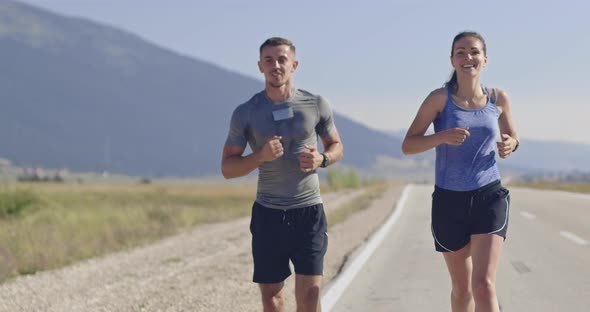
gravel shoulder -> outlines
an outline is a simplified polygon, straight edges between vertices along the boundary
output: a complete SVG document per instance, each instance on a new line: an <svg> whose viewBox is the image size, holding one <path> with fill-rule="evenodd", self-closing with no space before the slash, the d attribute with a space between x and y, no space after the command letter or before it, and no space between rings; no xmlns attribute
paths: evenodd
<svg viewBox="0 0 590 312"><path fill-rule="evenodd" d="M203 225L192 230L160 241L150 245L85 261L62 269L21 277L13 281L0 285L0 312L35 311L126 311L261 311L259 292L255 284L251 282L252 266L250 247L249 218L242 218L231 222ZM330 282L337 274L347 259L385 220L392 211L403 187L398 185L391 187L367 209L353 215L343 222L329 227L329 246L325 261L325 290L330 286ZM326 209L335 209L361 195L361 191L349 191L344 193L328 194L324 197ZM291 276L286 283L288 311L294 311L293 280Z"/></svg>

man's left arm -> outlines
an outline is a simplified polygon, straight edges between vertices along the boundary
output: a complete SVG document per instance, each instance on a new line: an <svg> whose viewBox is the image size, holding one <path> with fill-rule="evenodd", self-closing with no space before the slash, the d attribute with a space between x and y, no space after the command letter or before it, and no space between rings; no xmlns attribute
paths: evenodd
<svg viewBox="0 0 590 312"><path fill-rule="evenodd" d="M343 147L340 136L336 128L329 134L321 137L324 148L324 154L327 158L327 164L325 165L330 165L338 161L342 158L343 154ZM321 158L323 162L323 155Z"/></svg>
<svg viewBox="0 0 590 312"><path fill-rule="evenodd" d="M334 122L333 113L329 104L325 98L318 96L318 108L320 119L315 129L323 144L324 152L320 153L315 146L305 145L309 152L300 154L300 169L304 172L309 172L315 170L319 167L325 167L338 161L343 157L343 147L340 136Z"/></svg>
<svg viewBox="0 0 590 312"><path fill-rule="evenodd" d="M324 148L324 152L320 153L315 146L309 145L304 145L304 147L308 149L308 152L301 153L299 156L300 166L301 171L308 172L315 170L323 165L326 167L340 160L343 156L343 146L338 132L335 127L330 133L323 136L321 138ZM326 162L324 164L324 154L326 158Z"/></svg>

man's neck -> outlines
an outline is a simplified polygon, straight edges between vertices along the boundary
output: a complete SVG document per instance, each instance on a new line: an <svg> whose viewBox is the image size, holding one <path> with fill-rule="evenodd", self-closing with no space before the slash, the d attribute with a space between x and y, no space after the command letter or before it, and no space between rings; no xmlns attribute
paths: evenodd
<svg viewBox="0 0 590 312"><path fill-rule="evenodd" d="M287 83L288 84L285 84L280 87L266 86L266 94L269 99L274 103L280 103L284 102L288 100L292 94L293 90L291 84Z"/></svg>

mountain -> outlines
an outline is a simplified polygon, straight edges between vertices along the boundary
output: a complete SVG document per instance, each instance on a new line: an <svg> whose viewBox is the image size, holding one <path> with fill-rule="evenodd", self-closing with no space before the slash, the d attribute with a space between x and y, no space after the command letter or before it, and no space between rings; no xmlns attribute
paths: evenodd
<svg viewBox="0 0 590 312"><path fill-rule="evenodd" d="M67 168L75 171L110 172L139 176L161 177L165 176L188 177L219 176L220 157L233 109L264 88L263 82L197 59L188 57L150 43L133 34L83 19L63 16L13 1L3 0L0 4L0 158L10 159L15 166L37 166L49 168ZM433 175L433 151L412 157L401 155L402 132L390 134L369 128L338 114L337 103L333 103L336 123L344 141L345 157L341 165L353 167L365 174L411 178L415 180L428 179ZM563 169L575 168L590 171L590 167L584 160L590 154L588 146L523 141L521 150L505 163L514 172L528 172L532 170ZM322 92L305 86L297 86L312 92Z"/></svg>
<svg viewBox="0 0 590 312"><path fill-rule="evenodd" d="M212 138L220 142L223 136L219 132L219 124L226 124L231 107L244 100L249 93L262 87L260 82L228 71L204 62L186 57L150 44L131 34L83 20L63 17L17 3L7 1L0 4L0 36L2 76L0 98L3 113L0 117L0 139L2 156L18 163L92 171L112 171L138 175L198 175L213 173L202 164L219 163L219 150L211 148Z"/></svg>
<svg viewBox="0 0 590 312"><path fill-rule="evenodd" d="M511 180L517 178L535 179L542 178L549 178L573 181L587 179L590 174L590 164L587 160L590 155L590 145L562 142L555 142L531 140L521 140L520 148L507 159L498 159L498 164L503 179ZM430 150L417 156L404 156L400 158L384 156L378 156L375 165L369 172L383 176L397 178L402 178L406 180L420 183L425 182L431 183L434 179L434 163L435 155L434 150Z"/></svg>
<svg viewBox="0 0 590 312"><path fill-rule="evenodd" d="M590 145L586 144L552 141L547 141L527 139L520 139L520 148L507 159L498 161L502 171L509 171L513 175L550 173L565 172L590 172L590 164L587 160L590 155ZM402 142L407 130L388 131L388 133ZM434 153L430 151L423 155L422 160L434 162ZM518 120L515 125L518 127Z"/></svg>
<svg viewBox="0 0 590 312"><path fill-rule="evenodd" d="M564 142L532 140L521 140L520 147L506 162L514 167L527 168L529 172L543 172L549 171L572 172L577 171L590 172L590 163L588 160L590 157L590 145Z"/></svg>
<svg viewBox="0 0 590 312"><path fill-rule="evenodd" d="M0 157L10 159L16 164L99 172L106 171L149 176L195 176L218 175L221 151L232 110L264 87L262 81L241 75L203 61L181 55L149 43L130 33L82 19L65 17L13 1L2 1L0 5L0 108ZM366 166L376 154L399 155L399 142L382 133L368 128L337 114L335 118L341 133L347 138L347 164L357 166Z"/></svg>

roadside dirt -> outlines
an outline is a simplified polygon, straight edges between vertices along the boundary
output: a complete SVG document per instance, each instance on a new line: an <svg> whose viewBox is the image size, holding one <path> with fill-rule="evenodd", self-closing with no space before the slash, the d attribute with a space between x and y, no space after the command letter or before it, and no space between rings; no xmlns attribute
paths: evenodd
<svg viewBox="0 0 590 312"><path fill-rule="evenodd" d="M151 245L82 262L66 268L22 277L0 286L0 312L32 311L106 311L215 311L261 311L258 287L252 281L252 262L250 248L249 217L230 222L204 225L185 233L165 239ZM355 214L342 223L329 227L329 246L325 261L325 290L337 274L351 253L362 244L388 217L401 193L403 186L392 186L367 209ZM337 209L363 192L328 193L324 198L326 210ZM293 284L294 277L290 277L286 284L288 311L295 311Z"/></svg>

